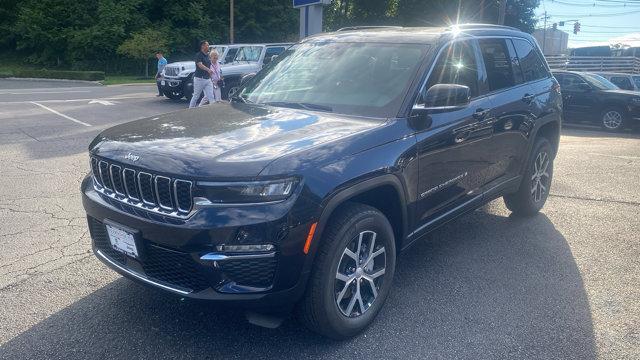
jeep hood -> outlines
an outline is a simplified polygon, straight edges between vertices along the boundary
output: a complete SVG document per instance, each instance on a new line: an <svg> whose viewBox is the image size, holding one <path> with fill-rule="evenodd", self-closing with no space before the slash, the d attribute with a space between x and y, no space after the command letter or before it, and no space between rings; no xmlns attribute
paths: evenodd
<svg viewBox="0 0 640 360"><path fill-rule="evenodd" d="M311 151L316 147L338 139L344 140L383 125L385 121L359 118L333 114L283 108L266 107L254 105L221 103L199 108L184 110L122 124L103 131L91 144L89 149L92 154L130 166L149 170L154 172L201 178L251 178L257 176L270 162L285 155L294 156L296 152Z"/></svg>

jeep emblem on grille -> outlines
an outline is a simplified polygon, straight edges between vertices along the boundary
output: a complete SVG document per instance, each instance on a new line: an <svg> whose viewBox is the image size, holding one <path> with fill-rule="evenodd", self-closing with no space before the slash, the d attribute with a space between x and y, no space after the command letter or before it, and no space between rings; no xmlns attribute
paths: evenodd
<svg viewBox="0 0 640 360"><path fill-rule="evenodd" d="M138 160L139 160L140 156L132 154L130 151L127 155L124 155L124 158L128 160L130 160L134 162Z"/></svg>

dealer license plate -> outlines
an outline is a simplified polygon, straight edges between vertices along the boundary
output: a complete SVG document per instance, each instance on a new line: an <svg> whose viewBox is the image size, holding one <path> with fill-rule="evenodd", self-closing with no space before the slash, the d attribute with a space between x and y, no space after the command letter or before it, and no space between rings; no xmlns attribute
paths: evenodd
<svg viewBox="0 0 640 360"><path fill-rule="evenodd" d="M108 233L109 239L114 250L118 251L132 257L136 258L138 257L138 253L135 241L134 235L120 228L105 224Z"/></svg>

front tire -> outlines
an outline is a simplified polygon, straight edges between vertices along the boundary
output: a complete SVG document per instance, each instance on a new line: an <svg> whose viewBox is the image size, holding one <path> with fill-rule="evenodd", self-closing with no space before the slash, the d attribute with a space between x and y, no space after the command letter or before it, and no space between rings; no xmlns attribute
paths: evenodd
<svg viewBox="0 0 640 360"><path fill-rule="evenodd" d="M540 137L534 145L534 150L528 164L518 191L512 194L505 195L504 200L506 207L516 215L525 216L530 216L539 212L544 205L549 194L553 173L553 164L554 156L552 146L546 138Z"/></svg>
<svg viewBox="0 0 640 360"><path fill-rule="evenodd" d="M609 131L616 132L623 130L625 126L625 112L617 108L606 108L602 113L600 118L601 120L601 127L605 130Z"/></svg>
<svg viewBox="0 0 640 360"><path fill-rule="evenodd" d="M382 307L390 291L394 274L396 254L394 233L389 221L378 209L362 204L348 203L335 214L327 225L323 236L318 250L305 296L296 309L298 319L311 330L333 339L346 339L358 334L371 324Z"/></svg>

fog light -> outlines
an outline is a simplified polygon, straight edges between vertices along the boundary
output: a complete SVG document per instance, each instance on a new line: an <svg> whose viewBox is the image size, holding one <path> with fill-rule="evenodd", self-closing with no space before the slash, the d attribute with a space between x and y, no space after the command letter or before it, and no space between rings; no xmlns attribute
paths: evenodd
<svg viewBox="0 0 640 360"><path fill-rule="evenodd" d="M271 251L275 248L273 244L267 244L245 245L228 245L222 244L224 245L219 245L215 248L221 252L258 252Z"/></svg>

